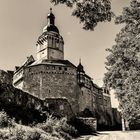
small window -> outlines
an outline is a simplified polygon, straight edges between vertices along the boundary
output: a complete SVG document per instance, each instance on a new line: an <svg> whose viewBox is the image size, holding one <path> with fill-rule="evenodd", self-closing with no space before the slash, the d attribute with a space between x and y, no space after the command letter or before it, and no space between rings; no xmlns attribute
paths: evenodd
<svg viewBox="0 0 140 140"><path fill-rule="evenodd" d="M59 67L59 70L62 70L62 67Z"/></svg>
<svg viewBox="0 0 140 140"><path fill-rule="evenodd" d="M64 110L64 106L62 105L59 106L60 110Z"/></svg>
<svg viewBox="0 0 140 140"><path fill-rule="evenodd" d="M83 96L83 91L81 92L82 94Z"/></svg>
<svg viewBox="0 0 140 140"><path fill-rule="evenodd" d="M64 70L67 71L67 68L65 66Z"/></svg>

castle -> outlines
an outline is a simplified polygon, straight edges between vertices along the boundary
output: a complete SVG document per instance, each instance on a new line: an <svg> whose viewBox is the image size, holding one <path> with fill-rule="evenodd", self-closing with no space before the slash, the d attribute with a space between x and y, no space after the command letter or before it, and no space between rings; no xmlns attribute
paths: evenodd
<svg viewBox="0 0 140 140"><path fill-rule="evenodd" d="M13 78L13 84L15 87L27 92L36 97L43 100L46 99L51 99L60 98L66 99L69 103L74 114L76 115L83 111L88 109L95 116L100 116L98 121L101 122L108 123L107 119L102 116L101 112L105 112L109 116L111 124L113 121L110 94L108 90L105 87L101 88L95 84L90 76L88 76L84 70L84 68L80 62L78 66L76 66L69 61L64 59L64 41L62 36L60 35L59 30L55 25L55 17L51 10L47 17L47 22L48 20L47 26L44 27L42 35L39 37L36 45L37 49L37 60L34 59L32 55L28 57L25 63L21 66L16 68ZM64 106L60 106L60 110L64 109L65 103Z"/></svg>

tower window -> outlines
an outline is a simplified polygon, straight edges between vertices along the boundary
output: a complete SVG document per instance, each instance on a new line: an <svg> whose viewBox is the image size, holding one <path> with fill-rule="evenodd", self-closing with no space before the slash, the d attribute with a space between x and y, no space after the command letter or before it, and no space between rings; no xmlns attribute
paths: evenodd
<svg viewBox="0 0 140 140"><path fill-rule="evenodd" d="M64 106L62 105L59 106L60 110L64 110Z"/></svg>

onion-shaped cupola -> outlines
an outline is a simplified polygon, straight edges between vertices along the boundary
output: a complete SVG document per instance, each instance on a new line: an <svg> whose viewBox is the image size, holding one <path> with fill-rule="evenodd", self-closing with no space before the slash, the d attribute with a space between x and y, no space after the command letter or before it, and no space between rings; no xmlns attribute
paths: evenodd
<svg viewBox="0 0 140 140"><path fill-rule="evenodd" d="M52 12L52 8L50 8L50 12L47 17L47 20L48 24L44 27L43 32L47 32L46 31L50 32L51 31L59 34L59 30L58 29L55 25L55 17L53 13Z"/></svg>

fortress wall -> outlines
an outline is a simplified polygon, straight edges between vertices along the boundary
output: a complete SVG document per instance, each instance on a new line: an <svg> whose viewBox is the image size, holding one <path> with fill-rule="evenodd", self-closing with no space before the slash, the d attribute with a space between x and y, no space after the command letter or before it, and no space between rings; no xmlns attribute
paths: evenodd
<svg viewBox="0 0 140 140"><path fill-rule="evenodd" d="M66 100L68 99L58 98L53 98L55 99L51 98L46 98L44 101L44 106L47 107L48 111L49 109L50 114L53 114L54 116L63 117L67 117L68 120L70 120L73 116L74 115L70 105L68 101Z"/></svg>
<svg viewBox="0 0 140 140"><path fill-rule="evenodd" d="M35 96L41 98L39 99L52 98L58 98L62 97L67 98L69 102L71 105L72 109L74 112L74 113L78 112L78 99L79 87L77 83L77 76L76 69L72 67L59 66L47 65L46 65L41 64L37 66L27 67L25 70L24 77L24 81L23 90L28 92Z"/></svg>
<svg viewBox="0 0 140 140"><path fill-rule="evenodd" d="M68 120L74 115L70 105L67 99L59 98L51 99L53 98L48 98L44 100L39 99L33 96L28 93L13 87L14 86L4 83L0 84L0 92L1 90L0 99L0 110L2 110L4 109L10 116L15 118L16 120L20 120L24 123L33 123L33 121L45 121L47 116L45 114L51 113L49 114L59 117L63 117L67 116Z"/></svg>
<svg viewBox="0 0 140 140"><path fill-rule="evenodd" d="M104 106L105 110L110 111L111 109L111 100L109 94L108 96L104 95L103 98L104 98L103 102L104 100Z"/></svg>
<svg viewBox="0 0 140 140"><path fill-rule="evenodd" d="M80 112L85 110L86 108L90 110L91 111L93 111L93 96L90 89L86 88L87 87L83 87L82 86L81 91L79 95L79 110Z"/></svg>

